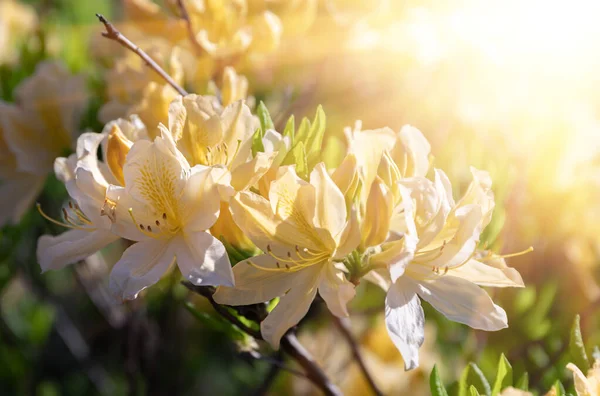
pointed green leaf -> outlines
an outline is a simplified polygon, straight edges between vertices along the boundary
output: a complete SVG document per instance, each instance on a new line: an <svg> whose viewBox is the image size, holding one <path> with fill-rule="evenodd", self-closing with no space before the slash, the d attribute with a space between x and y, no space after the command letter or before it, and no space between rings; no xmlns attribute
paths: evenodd
<svg viewBox="0 0 600 396"><path fill-rule="evenodd" d="M251 149L253 158L259 152L264 152L264 147L262 139L263 139L264 135L264 134L261 128L257 128L255 132L252 137L252 145Z"/></svg>
<svg viewBox="0 0 600 396"><path fill-rule="evenodd" d="M430 375L430 390L432 396L449 396L439 376L438 370L435 364Z"/></svg>
<svg viewBox="0 0 600 396"><path fill-rule="evenodd" d="M498 395L503 389L507 387L512 386L513 382L513 376L512 367L506 358L504 354L502 354L499 361L496 378L492 392L492 396Z"/></svg>
<svg viewBox="0 0 600 396"><path fill-rule="evenodd" d="M584 373L588 371L590 367L589 362L582 337L580 326L580 316L576 315L572 326L570 334L569 347L569 353L570 353L572 362L584 372Z"/></svg>
<svg viewBox="0 0 600 396"><path fill-rule="evenodd" d="M268 110L267 108L261 100L259 104L257 107L256 112L260 122L261 127L263 134L269 129L274 129L274 125Z"/></svg>
<svg viewBox="0 0 600 396"><path fill-rule="evenodd" d="M471 362L463 371L459 384L459 396L469 396L469 385L473 386L484 395L488 396L491 395L491 387L488 381L479 367L475 363Z"/></svg>
<svg viewBox="0 0 600 396"><path fill-rule="evenodd" d="M480 395L476 388L472 385L471 385L469 389L470 395L471 396L480 396Z"/></svg>
<svg viewBox="0 0 600 396"><path fill-rule="evenodd" d="M283 136L289 136L290 138L290 143L291 145L294 141L295 133L295 120L294 115L291 115L287 122L283 132Z"/></svg>
<svg viewBox="0 0 600 396"><path fill-rule="evenodd" d="M527 372L525 372L516 383L515 388L522 389L520 390L528 391L529 383L529 377Z"/></svg>
<svg viewBox="0 0 600 396"><path fill-rule="evenodd" d="M294 146L301 142L305 144L306 145L311 127L310 121L306 118L303 118L297 131L296 132L295 139L293 143L293 147Z"/></svg>
<svg viewBox="0 0 600 396"><path fill-rule="evenodd" d="M313 168L320 160L322 152L323 137L326 129L326 117L322 107L319 105L313 122L310 129L307 139L306 148L309 170Z"/></svg>
<svg viewBox="0 0 600 396"><path fill-rule="evenodd" d="M555 392L555 395L558 396L566 396L566 391L560 380L557 380L552 387L552 388Z"/></svg>

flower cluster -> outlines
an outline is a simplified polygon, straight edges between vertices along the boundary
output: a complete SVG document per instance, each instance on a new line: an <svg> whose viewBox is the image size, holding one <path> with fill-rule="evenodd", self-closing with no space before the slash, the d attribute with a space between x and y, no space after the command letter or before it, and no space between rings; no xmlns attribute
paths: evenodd
<svg viewBox="0 0 600 396"><path fill-rule="evenodd" d="M255 115L242 99L226 104L217 97L195 95L175 96L168 108L166 123L146 124L135 115L109 122L101 133L85 133L78 138L76 153L55 160L56 177L64 182L71 199L64 207L62 221L48 219L71 229L59 236L42 236L38 243L38 259L43 270L58 269L86 257L121 237L131 244L110 272L110 288L120 299L131 299L156 282L175 262L184 278L196 285L218 286L214 300L225 305L246 305L279 300L261 324L262 337L277 349L283 335L304 317L318 293L333 315L349 317L348 307L362 278L386 289L385 314L388 333L403 356L407 370L418 366L418 350L424 339L424 316L419 299L424 299L450 319L482 330L498 330L507 326L506 313L478 286L517 287L524 285L518 273L506 265L502 257L478 248L481 233L491 220L494 202L489 174L472 168L473 180L462 197L455 201L449 179L441 169L431 169L430 145L420 131L408 125L396 132L388 128L361 131L360 125L346 131L347 149L342 162L333 170L324 164L321 147L326 134L325 115L320 107L312 123L305 118L296 131L292 118L281 133L276 130L264 105L259 105ZM229 257L241 258L233 268Z"/></svg>

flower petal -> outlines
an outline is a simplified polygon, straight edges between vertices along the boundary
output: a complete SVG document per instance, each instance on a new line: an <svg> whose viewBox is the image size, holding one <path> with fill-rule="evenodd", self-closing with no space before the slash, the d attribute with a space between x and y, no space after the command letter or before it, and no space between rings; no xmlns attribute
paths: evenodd
<svg viewBox="0 0 600 396"><path fill-rule="evenodd" d="M507 327L507 316L505 311L493 302L487 293L472 282L452 276L444 276L432 281L422 281L418 283L417 293L450 320L465 324L473 328L489 331L496 331Z"/></svg>
<svg viewBox="0 0 600 396"><path fill-rule="evenodd" d="M391 339L400 352L405 363L405 370L410 370L418 367L419 363L418 351L424 340L424 313L419 299L412 284L400 278L400 280L391 286L387 294L385 302L385 317L387 330Z"/></svg>
<svg viewBox="0 0 600 396"><path fill-rule="evenodd" d="M233 217L236 223L257 247L266 252L268 244L280 244L292 247L297 245L314 250L320 250L320 246L312 239L305 235L289 222L279 220L273 213L270 203L263 197L257 194L250 192L240 192L231 200L230 205Z"/></svg>
<svg viewBox="0 0 600 396"><path fill-rule="evenodd" d="M109 244L119 239L119 237L107 231L101 230L89 232L78 230L69 230L57 236L43 235L38 239L37 248L37 258L43 273L51 269L55 270L63 268L68 265L84 259L88 257Z"/></svg>
<svg viewBox="0 0 600 396"><path fill-rule="evenodd" d="M203 231L209 229L216 221L218 217L220 209L220 198L219 191L212 176L213 168L200 165L196 165L191 170L191 175L187 181L182 193L180 206L186 208L185 231Z"/></svg>
<svg viewBox="0 0 600 396"><path fill-rule="evenodd" d="M362 244L366 247L376 246L384 242L387 238L389 232L391 219L394 209L394 197L388 186L377 176L371 185L370 190L366 204L366 210L362 225Z"/></svg>
<svg viewBox="0 0 600 396"><path fill-rule="evenodd" d="M235 288L227 287L219 287L213 297L217 303L236 306L261 303L283 295L294 285L298 272L274 271L276 268L276 259L267 254L263 254L240 262L234 266L233 271L235 278ZM249 260L254 265L248 264ZM259 267L268 269L267 270L258 268Z"/></svg>
<svg viewBox="0 0 600 396"><path fill-rule="evenodd" d="M256 184L259 179L270 169L273 160L278 153L266 153L260 152L251 160L241 164L232 170L232 175L231 186L237 191L242 191Z"/></svg>
<svg viewBox="0 0 600 396"><path fill-rule="evenodd" d="M128 248L124 253L120 260L114 266L110 274L109 287L112 293L124 299L135 299L140 291L158 282L174 261L174 254L168 241L151 240L136 243Z"/></svg>
<svg viewBox="0 0 600 396"><path fill-rule="evenodd" d="M335 315L339 317L345 317L349 316L347 309L347 304L356 294L354 285L347 280L343 272L337 269L332 265L326 265L322 271L321 280L318 289L320 295L325 301L329 310Z"/></svg>
<svg viewBox="0 0 600 396"><path fill-rule="evenodd" d="M347 213L345 200L343 194L333 181L327 172L324 163L321 162L316 165L310 175L310 184L314 186L315 196L315 207L313 221L314 226L328 231L335 241L339 243L342 232L346 224Z"/></svg>
<svg viewBox="0 0 600 396"><path fill-rule="evenodd" d="M216 286L221 285L230 286L234 286L234 278L229 259L226 251L221 241L206 232L193 232L186 234L185 238L177 238L173 240L174 246L174 250L177 260L177 264L183 276L192 283L196 285L207 285Z"/></svg>
<svg viewBox="0 0 600 396"><path fill-rule="evenodd" d="M499 287L524 287L524 283L521 276L517 270L505 265L502 267L497 267L480 262L474 259L471 259L464 265L451 271L451 275L457 277L467 280L480 286Z"/></svg>
<svg viewBox="0 0 600 396"><path fill-rule="evenodd" d="M317 288L320 276L321 267L316 265L295 273L294 285L286 295L282 297L277 305L261 323L261 332L264 338L274 349L278 349L282 336L292 327L297 324L306 315L317 292Z"/></svg>

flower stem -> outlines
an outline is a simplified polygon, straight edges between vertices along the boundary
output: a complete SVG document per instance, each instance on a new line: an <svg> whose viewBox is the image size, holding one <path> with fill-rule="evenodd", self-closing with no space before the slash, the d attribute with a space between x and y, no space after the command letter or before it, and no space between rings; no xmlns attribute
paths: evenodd
<svg viewBox="0 0 600 396"><path fill-rule="evenodd" d="M319 388L326 396L342 396L342 393L336 385L332 383L314 359L298 340L291 329L283 337L281 341L281 346L282 350L296 361L304 370L308 379ZM263 340L262 336L260 332L250 328L241 322L236 316L229 312L227 307L216 303L213 298L214 287L198 286L194 285L189 282L185 281L181 283L191 291L207 298L217 313L218 313L231 323L258 340ZM265 304L258 304L252 307L265 312L260 312L260 315L263 319L267 314ZM239 308L248 310L249 305ZM235 309L238 307L231 307Z"/></svg>
<svg viewBox="0 0 600 396"><path fill-rule="evenodd" d="M335 324L339 330L346 340L351 349L354 360L356 361L358 365L369 385L374 395L383 396L383 392L379 388L370 374L367 368L361 353L358 345L352 334L347 322L342 318L332 315Z"/></svg>
<svg viewBox="0 0 600 396"><path fill-rule="evenodd" d="M124 47L130 50L136 54L151 68L157 73L182 96L186 96L188 93L180 86L147 54L145 52L116 29L105 17L100 14L96 14L97 18L104 24L106 31L102 33L103 37L116 41Z"/></svg>

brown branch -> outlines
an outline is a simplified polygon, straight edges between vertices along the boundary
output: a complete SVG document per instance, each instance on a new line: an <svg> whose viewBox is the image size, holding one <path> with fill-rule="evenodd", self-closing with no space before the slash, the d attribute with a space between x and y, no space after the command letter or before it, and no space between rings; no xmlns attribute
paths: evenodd
<svg viewBox="0 0 600 396"><path fill-rule="evenodd" d="M180 86L147 54L140 48L121 33L103 16L100 14L96 14L97 18L104 24L106 31L102 33L103 37L116 41L124 47L130 50L136 54L151 68L157 73L182 96L186 96L188 93Z"/></svg>
<svg viewBox="0 0 600 396"><path fill-rule="evenodd" d="M374 394L378 396L383 396L383 393L378 387L368 370L356 341L353 336L347 322L343 319L336 316L332 315L334 323L340 332L346 340L351 350L353 356Z"/></svg>
<svg viewBox="0 0 600 396"><path fill-rule="evenodd" d="M304 370L308 379L323 391L326 396L343 396L338 387L332 383L310 354L300 343L293 332L290 329L283 337L281 341L281 346L282 350L296 361ZM246 333L259 340L263 340L262 336L260 332L250 328L244 324L224 306L218 304L213 300L214 287L197 286L185 281L183 285L191 291L203 296L208 299L211 304L219 314ZM264 305L259 306L265 311L263 317L266 316L266 309Z"/></svg>
<svg viewBox="0 0 600 396"><path fill-rule="evenodd" d="M181 14L181 18L185 21L190 41L195 50L197 55L202 55L204 51L203 47L201 46L196 37L189 14L183 1L184 0L176 0L177 4L179 8Z"/></svg>

